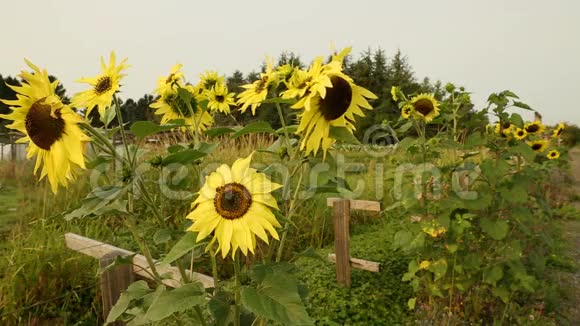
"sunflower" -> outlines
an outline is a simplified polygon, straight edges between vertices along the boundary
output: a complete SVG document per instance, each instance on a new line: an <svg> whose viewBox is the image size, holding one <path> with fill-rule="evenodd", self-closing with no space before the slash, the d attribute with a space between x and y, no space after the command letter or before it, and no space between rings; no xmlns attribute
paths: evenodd
<svg viewBox="0 0 580 326"><path fill-rule="evenodd" d="M509 122L505 122L501 125L499 122L495 124L495 130L494 128L495 133L499 135L503 138L508 138L508 140L516 127L512 124Z"/></svg>
<svg viewBox="0 0 580 326"><path fill-rule="evenodd" d="M184 75L182 71L181 73L182 64L177 64L172 67L170 74L167 76L161 77L158 79L157 86L156 90L154 92L158 94L162 94L170 90L175 86L183 86L183 81Z"/></svg>
<svg viewBox="0 0 580 326"><path fill-rule="evenodd" d="M276 67L276 71L279 80L285 82L283 83L288 83L290 79L293 75L296 68L296 67L291 64L287 64Z"/></svg>
<svg viewBox="0 0 580 326"><path fill-rule="evenodd" d="M552 150L548 152L547 157L547 158L551 160L556 159L560 157L560 153L556 150Z"/></svg>
<svg viewBox="0 0 580 326"><path fill-rule="evenodd" d="M215 86L218 84L225 84L225 80L224 76L219 76L219 74L215 71L205 71L204 73L200 75L200 81L198 85L199 88L202 92L209 91Z"/></svg>
<svg viewBox="0 0 580 326"><path fill-rule="evenodd" d="M553 132L552 138L558 138L560 137L562 133L565 128L565 124L563 123L559 123L558 125Z"/></svg>
<svg viewBox="0 0 580 326"><path fill-rule="evenodd" d="M242 104L240 110L243 114L247 109L249 107L251 107L252 115L255 115L255 111L267 97L270 85L276 81L276 73L272 71L272 64L271 60L266 59L267 63L266 71L260 74L260 78L252 83L241 86L242 88L247 89L239 94L237 104Z"/></svg>
<svg viewBox="0 0 580 326"><path fill-rule="evenodd" d="M6 104L10 105L11 113L4 115L0 115L0 118L14 121L6 127L19 131L25 135L16 142L21 143L27 143L27 159L37 156L34 171L35 175L42 164L40 179L47 177L53 193L57 192L59 185L67 187L69 182L74 180L73 171L75 167L85 168L83 152L83 142L90 140L79 128L78 123L82 122L82 118L69 107L63 104L55 91L59 84L57 80L50 82L48 73L26 60L27 65L35 72L31 73L23 71L20 76L23 80L22 86L7 85L17 93L17 100L1 100Z"/></svg>
<svg viewBox="0 0 580 326"><path fill-rule="evenodd" d="M527 135L527 133L525 129L523 128L517 128L513 133L514 137L519 140L523 140Z"/></svg>
<svg viewBox="0 0 580 326"><path fill-rule="evenodd" d="M287 89L280 94L283 99L299 98L304 96L308 90L312 80L312 77L309 72L301 69L295 69L294 73L290 78L287 83Z"/></svg>
<svg viewBox="0 0 580 326"><path fill-rule="evenodd" d="M189 106L179 95L178 87L174 87L167 90L154 102L149 106L156 110L154 114L162 115L161 120L162 125L172 120L180 119L184 119L186 124L197 131L202 131L207 129L213 123L213 119L210 114L199 107L199 102L203 99L201 95L196 94L194 87L190 85L183 86L191 95ZM194 116L192 118L192 111L194 112Z"/></svg>
<svg viewBox="0 0 580 326"><path fill-rule="evenodd" d="M120 73L129 67L126 63L127 59L125 59L118 65L116 65L116 57L114 52L111 52L108 67L105 63L103 57L101 57L101 63L102 73L96 77L88 78L82 78L77 82L86 83L92 86L92 88L78 93L73 96L71 100L71 106L79 108L84 106L87 110L85 115L87 118L94 107L98 107L99 115L103 116L107 108L111 106L114 94L120 89L120 80L126 75Z"/></svg>
<svg viewBox="0 0 580 326"><path fill-rule="evenodd" d="M327 78L331 84L322 91L312 91L321 85L310 85L310 91L291 108L297 109L304 108L303 112L299 115L299 125L296 132L302 135L301 149L306 151L306 156L313 152L315 156L321 146L325 156L329 147L334 143L334 139L330 138L330 127L346 127L351 133L355 129L354 124L355 116L365 116L361 108L372 109L366 99L377 99L373 93L353 83L351 78L332 67L328 68L322 67L321 71L325 78L318 78L322 83Z"/></svg>
<svg viewBox="0 0 580 326"><path fill-rule="evenodd" d="M545 126L539 121L533 121L535 122L527 123L525 124L524 128L528 134L539 134L543 132L545 128Z"/></svg>
<svg viewBox="0 0 580 326"><path fill-rule="evenodd" d="M278 189L282 186L270 181L264 173L258 173L255 169L250 168L251 154L246 158L236 160L231 168L224 164L208 176L205 183L200 190L197 199L192 203L193 211L188 214L187 218L194 221L188 231L198 232L197 241L201 241L213 232L212 244L217 238L218 248L224 259L230 251L233 259L238 247L245 256L249 252L254 253L256 245L256 236L268 243L268 237L266 231L275 239L279 239L278 234L275 227L281 227L271 210L278 208L276 199L271 195L272 191Z"/></svg>
<svg viewBox="0 0 580 326"><path fill-rule="evenodd" d="M419 265L419 269L426 269L432 264L427 260L422 261Z"/></svg>
<svg viewBox="0 0 580 326"><path fill-rule="evenodd" d="M413 113L413 106L409 105L405 105L401 110L401 117L405 119L409 119Z"/></svg>
<svg viewBox="0 0 580 326"><path fill-rule="evenodd" d="M439 105L437 101L432 94L421 94L412 98L411 103L410 103L413 107L414 111L417 115L421 117L427 122L431 121L439 115Z"/></svg>
<svg viewBox="0 0 580 326"><path fill-rule="evenodd" d="M528 143L529 145L532 149L533 150L537 152L544 152L548 144L548 141L544 140L537 140Z"/></svg>
<svg viewBox="0 0 580 326"><path fill-rule="evenodd" d="M208 104L208 108L213 111L218 111L226 114L230 114L230 105L236 105L234 100L235 94L233 93L228 93L228 89L226 85L222 83L218 83L209 91L207 92Z"/></svg>

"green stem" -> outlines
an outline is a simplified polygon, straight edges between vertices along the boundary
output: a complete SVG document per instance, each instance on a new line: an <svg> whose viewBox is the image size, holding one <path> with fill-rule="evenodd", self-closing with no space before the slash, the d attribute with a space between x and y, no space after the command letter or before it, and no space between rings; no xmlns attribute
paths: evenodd
<svg viewBox="0 0 580 326"><path fill-rule="evenodd" d="M288 232L289 226L291 220L295 205L295 203L298 193L302 180L304 174L302 168L300 171L298 182L295 190L290 201L289 207L286 216L287 220L284 225L284 228L278 248L276 256L276 262L280 262L281 260L285 243Z"/></svg>
<svg viewBox="0 0 580 326"><path fill-rule="evenodd" d="M240 261L240 255L236 254L233 261L235 276L235 299L234 322L234 326L240 326L241 308L241 284Z"/></svg>
<svg viewBox="0 0 580 326"><path fill-rule="evenodd" d="M214 295L218 293L219 287L219 281L217 265L217 261L216 254L213 245L214 244L210 245L210 257L212 269L212 274L214 282Z"/></svg>
<svg viewBox="0 0 580 326"><path fill-rule="evenodd" d="M138 245L141 251L145 257L153 274L158 282L161 283L161 278L155 267L155 263L148 247L141 237L129 217L128 219L125 219L125 223L128 228L132 234Z"/></svg>
<svg viewBox="0 0 580 326"><path fill-rule="evenodd" d="M276 102L276 106L277 110L280 120L284 133L285 137L285 141L287 149L290 150L289 135L287 128L287 127L282 109L279 103Z"/></svg>
<svg viewBox="0 0 580 326"><path fill-rule="evenodd" d="M203 313L199 305L196 305L194 308L197 314L199 319L203 326L206 326L207 324L203 316Z"/></svg>
<svg viewBox="0 0 580 326"><path fill-rule="evenodd" d="M116 96L113 96L114 105L116 113L123 144L125 149L126 157L129 162L132 167L134 163L134 162L130 155L129 146L127 138L124 127L124 125L119 102Z"/></svg>

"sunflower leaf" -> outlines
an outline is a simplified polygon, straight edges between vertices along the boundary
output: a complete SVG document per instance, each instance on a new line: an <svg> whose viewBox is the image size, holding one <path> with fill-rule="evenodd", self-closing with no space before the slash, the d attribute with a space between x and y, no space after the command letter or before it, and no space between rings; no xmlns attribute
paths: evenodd
<svg viewBox="0 0 580 326"><path fill-rule="evenodd" d="M345 127L342 127L330 126L329 136L334 139L353 144L360 144L359 140L355 137L349 129Z"/></svg>
<svg viewBox="0 0 580 326"><path fill-rule="evenodd" d="M225 127L217 127L215 128L209 129L204 132L207 136L212 137L216 137L227 134L234 133L235 131L234 129Z"/></svg>
<svg viewBox="0 0 580 326"><path fill-rule="evenodd" d="M286 133L286 132L290 134L296 133L298 126L299 125L288 125L290 126L283 127L277 130L276 131L277 134L282 135Z"/></svg>
<svg viewBox="0 0 580 326"><path fill-rule="evenodd" d="M314 325L308 314L301 300L296 282L284 273L278 273L276 274L268 274L260 285L256 288L249 286L243 287L241 297L243 306L257 315L284 325Z"/></svg>
<svg viewBox="0 0 580 326"><path fill-rule="evenodd" d="M173 163L182 164L187 164L195 161L207 155L206 153L197 150L191 149L186 149L188 150L183 150L169 155L163 159L161 165L166 166Z"/></svg>
<svg viewBox="0 0 580 326"><path fill-rule="evenodd" d="M195 249L206 245L206 242L197 243L197 233L191 232L186 232L186 234L173 246L169 252L165 257L162 262L162 264L169 264L175 261L185 255L189 252Z"/></svg>
<svg viewBox="0 0 580 326"><path fill-rule="evenodd" d="M273 103L286 104L292 104L296 103L296 100L294 99L285 99L278 97L274 98L267 99L261 102L261 104Z"/></svg>
<svg viewBox="0 0 580 326"><path fill-rule="evenodd" d="M513 103L513 107L514 106L527 110L533 111L533 109L528 105L522 102L516 101L514 101Z"/></svg>
<svg viewBox="0 0 580 326"><path fill-rule="evenodd" d="M234 133L231 138L234 139L239 137L243 135L255 133L272 133L276 132L274 130L268 122L264 121L257 121L247 125Z"/></svg>
<svg viewBox="0 0 580 326"><path fill-rule="evenodd" d="M141 138L164 131L168 131L185 125L184 123L174 123L162 125L158 125L149 121L137 121L131 125L130 130L135 136Z"/></svg>
<svg viewBox="0 0 580 326"><path fill-rule="evenodd" d="M177 312L182 312L191 309L195 306L205 304L205 292L203 286L199 283L189 283L181 286L181 287L171 290L164 289L155 299L149 307L145 315L145 319L148 321L159 321L168 317Z"/></svg>

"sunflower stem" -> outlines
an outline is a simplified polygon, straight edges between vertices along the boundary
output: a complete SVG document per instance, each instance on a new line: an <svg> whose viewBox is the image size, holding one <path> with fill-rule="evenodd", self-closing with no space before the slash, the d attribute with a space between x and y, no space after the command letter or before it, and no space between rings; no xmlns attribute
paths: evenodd
<svg viewBox="0 0 580 326"><path fill-rule="evenodd" d="M290 152L291 148L289 140L290 140L288 131L283 112L281 107L279 103L277 102L275 102L277 110L280 120L284 133L285 137L285 141L288 152L289 150Z"/></svg>
<svg viewBox="0 0 580 326"><path fill-rule="evenodd" d="M290 199L289 207L286 213L286 218L287 220L284 225L284 230L283 230L279 246L278 247L276 257L276 262L280 262L281 260L287 235L288 231L289 224L290 224L295 205L295 202L297 198L298 193L303 177L303 169L300 169L299 179L298 180L295 191ZM298 166L301 167L301 164Z"/></svg>
<svg viewBox="0 0 580 326"><path fill-rule="evenodd" d="M150 251L145 241L141 237L135 227L135 226L130 218L123 219L127 227L130 231L144 256L145 256L151 270L156 279L157 282L161 283L161 278L155 267L155 263L153 259Z"/></svg>
<svg viewBox="0 0 580 326"><path fill-rule="evenodd" d="M235 295L234 326L240 326L241 308L241 286L240 263L240 256L236 253L233 260L234 269L235 277Z"/></svg>
<svg viewBox="0 0 580 326"><path fill-rule="evenodd" d="M130 155L129 146L126 134L125 132L123 120L120 108L120 105L117 97L116 94L113 98L115 110L117 117L117 118L119 125L120 132L123 144L125 149L126 157L131 166L133 166L134 162Z"/></svg>
<svg viewBox="0 0 580 326"><path fill-rule="evenodd" d="M219 282L217 266L217 260L215 251L212 244L211 246L210 244L210 250L209 248L210 253L210 257L212 269L212 274L214 282L214 295L216 295L219 289Z"/></svg>

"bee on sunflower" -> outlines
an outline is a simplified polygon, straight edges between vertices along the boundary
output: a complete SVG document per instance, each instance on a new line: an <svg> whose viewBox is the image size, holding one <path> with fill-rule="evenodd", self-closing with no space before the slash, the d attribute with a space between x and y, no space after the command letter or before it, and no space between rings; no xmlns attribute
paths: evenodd
<svg viewBox="0 0 580 326"><path fill-rule="evenodd" d="M37 157L34 169L34 175L42 165L40 180L47 176L53 193L57 193L59 186L67 187L70 181L74 180L74 168L85 168L85 164L83 152L83 142L89 141L89 137L82 132L78 125L84 120L68 106L63 104L56 92L59 81L50 82L48 73L26 60L27 65L35 72L31 73L24 71L19 75L23 80L23 84L19 86L7 85L17 93L17 100L1 100L5 104L9 105L12 112L8 114L0 115L0 118L14 121L6 127L22 132L25 136L16 141L19 143L27 143L27 158Z"/></svg>
<svg viewBox="0 0 580 326"><path fill-rule="evenodd" d="M186 218L193 220L193 224L187 231L198 232L197 241L200 241L213 233L213 238L208 248L217 240L218 244L218 250L224 258L230 253L234 259L238 248L246 257L249 252L254 253L256 245L256 236L265 242L269 242L266 230L273 239L279 239L276 229L282 227L271 210L278 210L277 200L270 193L282 187L282 186L269 180L267 176L250 167L252 153L247 158L239 159L234 162L231 168L227 165L222 165L214 172L209 175L192 205L193 209Z"/></svg>
<svg viewBox="0 0 580 326"><path fill-rule="evenodd" d="M534 141L528 142L528 144L534 152L544 152L548 145L548 141L544 140L538 140Z"/></svg>
<svg viewBox="0 0 580 326"><path fill-rule="evenodd" d="M340 61L333 61L321 66L321 58L317 58L308 71L312 78L304 94L292 108L297 109L304 109L298 114L299 122L297 133L303 137L300 147L307 155L311 153L316 154L322 147L323 157L335 140L330 137L330 127L345 127L351 134L355 129L354 122L356 116L364 116L362 109L373 109L366 99L377 99L376 95L362 87L355 84L352 79L343 73Z"/></svg>
<svg viewBox="0 0 580 326"><path fill-rule="evenodd" d="M78 108L86 108L85 117L88 117L93 108L97 107L100 116L104 116L106 109L110 107L113 100L113 96L120 90L120 80L126 75L121 72L128 68L126 57L117 66L115 53L111 52L108 67L105 63L103 57L101 57L101 65L102 73L95 77L78 79L78 82L90 84L91 88L87 90L78 93L73 96L71 100L71 106Z"/></svg>

